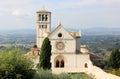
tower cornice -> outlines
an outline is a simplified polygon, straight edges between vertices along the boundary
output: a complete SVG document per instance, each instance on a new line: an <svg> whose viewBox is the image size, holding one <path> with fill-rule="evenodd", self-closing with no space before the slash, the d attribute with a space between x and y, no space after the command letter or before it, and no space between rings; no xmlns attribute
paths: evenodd
<svg viewBox="0 0 120 79"><path fill-rule="evenodd" d="M37 13L52 13L50 11L44 10L39 10L41 11L37 11Z"/></svg>

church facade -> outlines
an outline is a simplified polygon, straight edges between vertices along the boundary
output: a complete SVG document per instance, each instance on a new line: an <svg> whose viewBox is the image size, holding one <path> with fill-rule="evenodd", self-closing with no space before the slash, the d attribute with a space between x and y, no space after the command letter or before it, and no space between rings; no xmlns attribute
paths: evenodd
<svg viewBox="0 0 120 79"><path fill-rule="evenodd" d="M31 59L34 63L34 65L33 69L37 69L37 66L39 62L39 56L42 43L46 36L47 37L48 37L51 42L52 49L51 52L52 53L51 58L51 68L53 73L57 74L65 72L66 73L77 73L84 72L86 73L95 79L120 79L120 77L113 75L109 73L104 72L101 68L99 68L102 65L103 68L104 63L101 57L98 56L94 54L88 52L86 48L86 46L80 44L81 33L77 32L69 32L62 26L64 25L59 24L57 28L53 31L51 33L51 12L50 12L46 10L42 10L37 12L37 39L36 45L33 46L27 54L25 54L25 56L31 58ZM100 66L98 67L96 66Z"/></svg>
<svg viewBox="0 0 120 79"><path fill-rule="evenodd" d="M61 72L73 73L86 72L89 68L90 70L90 65L92 64L90 60L90 55L86 49L80 44L81 33L79 32L69 32L64 28L62 24L59 24L58 27L51 32L51 12L50 12L46 10L42 10L37 12L37 39L36 37L37 41L36 44L39 49L40 49L43 41L45 37L48 37L51 42L52 49L51 51L52 55L51 56L51 61L50 59L51 63L52 71L54 73L63 73Z"/></svg>

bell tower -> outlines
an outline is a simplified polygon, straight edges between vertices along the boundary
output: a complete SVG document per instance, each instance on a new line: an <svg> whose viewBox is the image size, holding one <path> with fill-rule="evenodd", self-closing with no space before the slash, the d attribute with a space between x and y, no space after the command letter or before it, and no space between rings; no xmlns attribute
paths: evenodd
<svg viewBox="0 0 120 79"><path fill-rule="evenodd" d="M41 48L43 40L44 40L44 38L48 36L51 31L51 12L48 11L44 9L37 12L37 29L36 27L37 31L37 43L36 41L38 48Z"/></svg>

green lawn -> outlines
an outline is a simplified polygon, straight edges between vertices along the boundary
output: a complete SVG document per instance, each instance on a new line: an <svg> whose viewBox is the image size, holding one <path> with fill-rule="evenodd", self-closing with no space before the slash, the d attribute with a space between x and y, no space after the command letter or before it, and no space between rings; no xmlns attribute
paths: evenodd
<svg viewBox="0 0 120 79"><path fill-rule="evenodd" d="M92 78L86 74L85 73L73 74L62 73L60 74L52 74L50 70L45 70L41 71L38 71L38 72L33 79L94 79Z"/></svg>
<svg viewBox="0 0 120 79"><path fill-rule="evenodd" d="M74 79L94 79L92 78L86 74L82 73L78 74L70 74L71 78Z"/></svg>

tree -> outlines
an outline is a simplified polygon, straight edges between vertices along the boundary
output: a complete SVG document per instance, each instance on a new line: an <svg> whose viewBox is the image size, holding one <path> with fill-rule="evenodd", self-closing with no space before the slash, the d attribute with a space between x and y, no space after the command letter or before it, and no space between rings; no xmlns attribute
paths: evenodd
<svg viewBox="0 0 120 79"><path fill-rule="evenodd" d="M108 61L108 67L116 69L120 68L120 53L119 49L114 49L112 52L110 57Z"/></svg>
<svg viewBox="0 0 120 79"><path fill-rule="evenodd" d="M8 50L6 50L2 52L0 52L0 79L32 79L33 75L34 77L35 71L31 68L33 68L33 64L30 60L25 58L24 53L18 49L11 49L13 50L10 49Z"/></svg>
<svg viewBox="0 0 120 79"><path fill-rule="evenodd" d="M51 45L48 37L46 37L43 42L42 45L40 53L40 60L39 67L45 69L50 69L51 67L50 59L51 57Z"/></svg>

